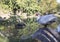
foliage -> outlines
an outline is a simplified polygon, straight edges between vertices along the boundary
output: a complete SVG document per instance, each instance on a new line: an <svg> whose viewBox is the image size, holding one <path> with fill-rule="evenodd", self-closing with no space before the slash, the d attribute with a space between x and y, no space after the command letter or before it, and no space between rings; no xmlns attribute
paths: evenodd
<svg viewBox="0 0 60 42"><path fill-rule="evenodd" d="M0 42L8 42L10 41L6 38L0 37Z"/></svg>
<svg viewBox="0 0 60 42"><path fill-rule="evenodd" d="M21 10L24 12L29 13L27 14L31 14L37 12L37 11L43 13L47 11L50 11L55 9L57 5L57 4L56 0L3 0L0 2L2 7L5 9L9 9L9 11L10 11L16 8L16 10L20 9Z"/></svg>
<svg viewBox="0 0 60 42"><path fill-rule="evenodd" d="M60 10L60 3L58 3L57 8L58 13Z"/></svg>
<svg viewBox="0 0 60 42"><path fill-rule="evenodd" d="M9 35L11 32L15 35L10 36L9 38L10 42L19 42L19 39L21 39L21 37L26 37L24 38L28 37L26 38L30 37L31 33L32 34L40 27L38 23L37 23L35 18L29 19L31 18L27 18L26 21L22 21L26 24L26 28L25 26L24 29L15 29L15 24L20 23L16 20L18 20L16 16L15 16L17 11L20 12L18 11L23 11L23 13L28 13L28 15L32 15L37 12L45 13L46 12L53 10L55 10L57 5L56 0L0 0L0 7L5 10L4 11L8 10L6 11L9 11L7 12L12 11L12 14L14 14L14 16L12 16L4 22L3 21L5 28L4 28L6 33L7 31ZM18 17L20 18L19 15ZM10 26L10 27L9 28L9 26ZM2 26L2 28L3 28L3 27ZM4 30L3 29L3 31L4 31ZM15 40L12 40L13 39ZM30 40L30 42L31 42L31 41Z"/></svg>
<svg viewBox="0 0 60 42"><path fill-rule="evenodd" d="M40 4L42 13L50 11L55 10L56 6L57 8L57 4L56 0L41 0Z"/></svg>

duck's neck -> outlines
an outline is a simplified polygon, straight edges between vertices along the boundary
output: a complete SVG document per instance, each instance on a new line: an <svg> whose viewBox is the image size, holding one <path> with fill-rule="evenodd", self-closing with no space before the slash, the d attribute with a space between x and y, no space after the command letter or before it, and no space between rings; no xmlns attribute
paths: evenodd
<svg viewBox="0 0 60 42"><path fill-rule="evenodd" d="M41 16L39 14L37 17L37 20L39 20Z"/></svg>

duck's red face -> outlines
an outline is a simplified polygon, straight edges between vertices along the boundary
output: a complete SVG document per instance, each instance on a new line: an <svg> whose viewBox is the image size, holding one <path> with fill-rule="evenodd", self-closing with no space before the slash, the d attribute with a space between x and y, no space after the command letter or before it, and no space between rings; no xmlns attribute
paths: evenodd
<svg viewBox="0 0 60 42"><path fill-rule="evenodd" d="M36 14L37 17L39 14Z"/></svg>

